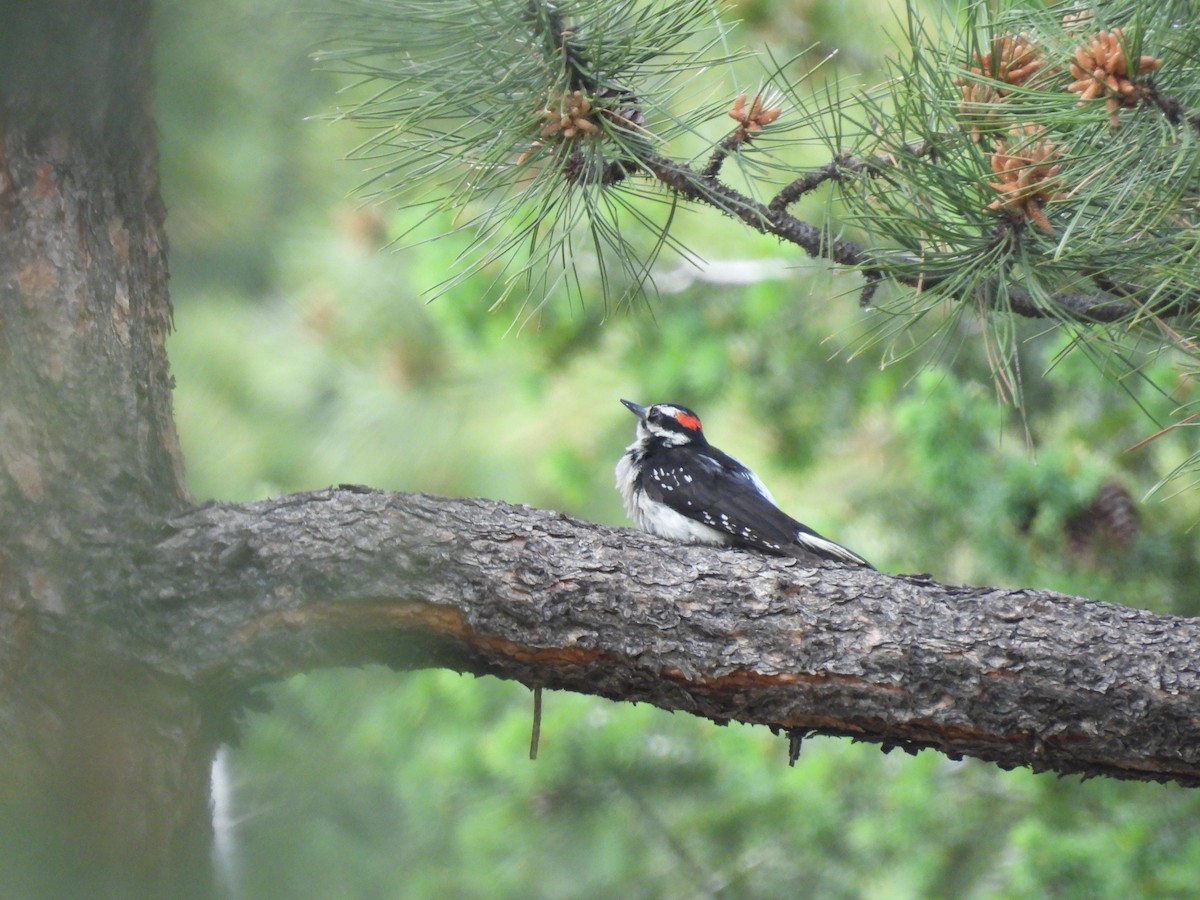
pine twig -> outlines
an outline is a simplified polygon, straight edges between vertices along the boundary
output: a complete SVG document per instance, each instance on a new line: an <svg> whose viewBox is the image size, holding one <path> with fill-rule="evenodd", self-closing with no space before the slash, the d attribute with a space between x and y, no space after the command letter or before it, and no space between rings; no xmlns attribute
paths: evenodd
<svg viewBox="0 0 1200 900"><path fill-rule="evenodd" d="M701 174L705 179L714 179L718 176L724 162L728 155L736 150L746 139L746 135L741 129L737 129L724 138L717 146Z"/></svg>
<svg viewBox="0 0 1200 900"><path fill-rule="evenodd" d="M944 279L924 274L890 273L885 263L874 260L862 245L847 239L830 239L828 232L787 212L790 194L787 187L766 206L714 178L705 177L687 164L655 155L647 155L640 160L644 170L684 198L711 206L738 219L760 233L771 234L802 249L811 256L861 270L868 281L862 296L868 304L880 279L887 277L907 286L928 289L938 286ZM1174 298L1151 307L1132 301L1119 299L1107 293L1090 294L1066 291L1049 295L1047 303L1038 302L1030 292L1010 283L1007 288L1007 310L1026 318L1041 319L1053 318L1095 324L1115 323L1139 313L1151 312L1162 317L1190 315L1200 311L1200 301L1196 298ZM837 171L846 171L848 161L858 170L873 165L859 160L833 161L792 183L800 193L837 176ZM969 299L983 298L989 305L997 306L998 293L993 285L985 285Z"/></svg>
<svg viewBox="0 0 1200 900"><path fill-rule="evenodd" d="M542 712L542 689L540 685L533 688L533 719L532 723L529 756L531 760L537 760L539 748Z"/></svg>
<svg viewBox="0 0 1200 900"><path fill-rule="evenodd" d="M1173 126L1185 123L1200 135L1200 113L1193 113L1176 98L1160 93L1151 81L1146 87L1142 95L1144 101L1158 108Z"/></svg>

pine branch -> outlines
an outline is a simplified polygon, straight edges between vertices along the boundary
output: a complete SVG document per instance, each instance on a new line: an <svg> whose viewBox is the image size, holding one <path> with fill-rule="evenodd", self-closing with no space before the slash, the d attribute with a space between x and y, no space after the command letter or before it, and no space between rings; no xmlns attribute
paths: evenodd
<svg viewBox="0 0 1200 900"><path fill-rule="evenodd" d="M761 233L774 235L804 250L813 257L825 258L843 265L857 267L864 263L864 250L857 243L846 240L829 241L825 230L795 217L785 211L758 202L714 178L705 177L685 163L655 155L648 155L639 159L640 164L659 181L684 198L709 205L736 218Z"/></svg>
<svg viewBox="0 0 1200 900"><path fill-rule="evenodd" d="M688 164L653 155L638 160L645 169L663 184L686 199L705 204L733 216L760 233L771 234L804 250L808 255L862 270L867 281L864 290L875 291L880 280L888 277L904 285L932 291L948 279L923 273L889 272L896 260L875 259L864 245L845 239L830 239L827 230L788 213L785 207L826 181L838 180L843 172L874 171L880 164L842 156L792 182L765 205L706 174L696 172ZM1006 286L1007 304L1001 304L994 285L978 285L969 295L961 294L954 299L961 301L984 301L987 306L1006 309L1025 318L1070 321L1095 324L1116 323L1149 313L1162 318L1195 315L1200 309L1200 298L1177 297L1151 305L1119 298L1106 291L1095 294L1066 291L1050 295L1045 302L1040 302L1027 290L1012 284Z"/></svg>
<svg viewBox="0 0 1200 900"><path fill-rule="evenodd" d="M1178 125L1186 123L1200 136L1200 114L1189 110L1179 99L1160 93L1151 81L1144 95L1144 101L1160 110L1172 125Z"/></svg>
<svg viewBox="0 0 1200 900"><path fill-rule="evenodd" d="M472 247L435 293L486 273L493 308L511 295L537 309L558 289L583 302L598 287L606 303L631 300L652 285L657 256L668 248L687 256L671 229L679 201L709 206L749 228L863 275L859 304L870 307L885 282L903 287L881 301L896 327L876 329L866 340L894 337L940 301L980 316L997 381L1018 385L1016 318L1062 323L1112 348L1132 335L1174 345L1187 357L1200 357L1191 337L1200 316L1200 276L1195 249L1200 170L1193 148L1200 94L1190 82L1200 41L1178 24L1188 20L1184 0L1164 0L1163 15L1144 21L1120 5L1105 9L1103 29L1088 15L1071 22L1020 3L992 14L973 2L966 26L955 22L950 49L910 10L910 32L890 78L848 102L827 93L815 109L789 82L778 63L753 98L695 104L691 80L712 67L711 48L726 44L705 0L412 0L404 7L419 12L419 35L388 0L351 0L378 12L369 29L353 21L355 46L330 57L383 88L348 114L377 130L360 152L381 167L375 187L383 196L423 189L427 217L470 236ZM770 153L797 128L825 129L830 162L799 174ZM797 201L831 185L844 208L842 220L868 236L853 239L793 211ZM672 142L695 140L726 115L738 125L689 164ZM486 6L491 32L485 47L477 41L477 19ZM751 186L726 178L733 158Z"/></svg>
<svg viewBox="0 0 1200 900"><path fill-rule="evenodd" d="M1023 143L1010 137L991 158L1002 193L987 207L987 151L971 143L996 133L996 116L1036 115L1054 90L1078 121L1091 116L1061 84L1051 85L1042 45L1029 36L990 38L965 77L950 78L942 58L923 48L929 38L918 29L912 35L916 74L887 84L890 107L868 95L863 101L873 125L861 150L875 143L876 153L835 147L830 163L793 178L764 205L720 178L730 156L756 154L758 135L781 115L777 94L769 87L725 110L740 126L717 143L699 170L661 150L668 135L652 131L647 116L670 122L675 114L659 112L650 80L701 62L700 56L667 52L683 24L697 30L700 6L651 5L636 24L618 25L605 11L582 4L519 0L503 35L512 48L533 47L490 96L479 95L468 67L478 64L474 54L447 54L478 9L467 2L428 8L426 25L446 20L447 32L430 43L439 51L427 58L414 51L393 76L374 64L367 68L350 53L336 57L376 78L437 86L425 95L388 90L383 106L371 101L352 114L370 121L410 123L411 140L391 126L365 146L386 156L404 153L394 171L414 166L405 182L444 179L446 193L430 210L460 210L481 196L496 196L495 206L460 225L477 231L482 256L444 286L498 261L513 272L503 280L506 294L524 278L527 289L564 283L549 271L555 261L573 269L572 233L585 226L597 255L614 254L636 290L649 276L652 258L640 260L620 221L619 210L650 232L656 251L669 243L668 231L630 203L640 192L638 174L646 174L678 197L718 209L758 232L774 235L813 256L862 271L865 281L859 302L866 304L885 280L957 302L1025 317L1099 325L1196 316L1200 289L1183 276L1170 285L1154 283L1172 270L1131 259L1125 267L1149 280L1112 289L1099 277L1095 294L1079 290L1080 275L1104 269L1102 250L1121 260L1158 232L1169 233L1169 197L1157 207L1140 197L1103 226L1122 239L1109 241L1087 206L1109 189L1100 178L1077 198L1071 243L1059 248L1025 228L1031 222L1052 236L1055 229L1043 209L1067 183L1056 165L1044 184L1026 184ZM836 183L868 228L909 252L875 250L789 213L791 204L827 183ZM1072 87L1086 98L1121 89L1107 105L1158 109L1171 124L1196 128L1200 117L1146 79L1112 73L1104 84L1086 75ZM1147 162L1122 158L1109 140L1083 156L1096 172L1129 170L1126 178L1154 182L1173 157ZM1089 64L1121 71L1126 46L1118 28L1086 44ZM437 133L424 127L432 115L457 117L458 127L446 125L450 152L437 151ZM370 56L396 52L385 33L364 38ZM1038 137L1043 168L1049 173L1061 143ZM707 110L692 110L673 130L687 132L711 117ZM1015 259L1056 255L1050 266L1017 266ZM960 94L988 114L959 112ZM498 49L479 61L493 69L505 56ZM1153 69L1160 61L1141 56L1140 69ZM463 159L473 161L471 178L461 176ZM512 259L527 246L528 259ZM1021 126L1036 135L1042 126Z"/></svg>

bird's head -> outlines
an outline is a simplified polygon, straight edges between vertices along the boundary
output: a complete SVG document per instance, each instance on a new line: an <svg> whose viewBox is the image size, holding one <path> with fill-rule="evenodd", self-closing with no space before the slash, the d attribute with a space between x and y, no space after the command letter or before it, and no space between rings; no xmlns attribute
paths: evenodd
<svg viewBox="0 0 1200 900"><path fill-rule="evenodd" d="M703 434L701 422L695 412L681 405L669 403L661 403L646 407L627 400L621 400L623 404L638 417L637 434L639 439L654 441L664 446L671 447L693 443L702 445L707 443Z"/></svg>

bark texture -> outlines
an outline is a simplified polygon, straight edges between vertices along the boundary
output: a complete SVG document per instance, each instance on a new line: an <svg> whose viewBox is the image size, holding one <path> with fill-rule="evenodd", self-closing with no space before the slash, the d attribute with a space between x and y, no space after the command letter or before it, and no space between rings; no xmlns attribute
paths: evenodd
<svg viewBox="0 0 1200 900"><path fill-rule="evenodd" d="M0 469L0 796L0 894L7 896L71 896L86 883L88 896L187 893L195 876L201 894L207 866L207 773L212 745L203 738L202 713L189 687L141 669L114 641L97 643L86 623L100 600L97 573L130 564L121 557L144 540L150 523L183 507L186 498L173 419L165 342L171 319L152 103L150 0L0 2ZM184 885L172 879L186 867L190 872Z"/></svg>
<svg viewBox="0 0 1200 900"><path fill-rule="evenodd" d="M1200 769L1200 622L1043 591L948 586L918 578L669 543L637 532L602 528L550 512L492 502L394 494L358 488L326 491L243 505L215 505L177 517L132 578L128 591L138 596L140 640L148 666L230 696L264 681L323 666L374 661L400 668L439 666L684 711L709 718L764 724L793 733L845 735L912 750L924 748L1040 770L1197 784Z"/></svg>

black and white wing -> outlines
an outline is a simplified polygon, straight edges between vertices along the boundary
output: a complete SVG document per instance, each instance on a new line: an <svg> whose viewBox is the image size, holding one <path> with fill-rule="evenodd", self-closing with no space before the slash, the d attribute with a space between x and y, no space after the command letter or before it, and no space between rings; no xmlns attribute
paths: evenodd
<svg viewBox="0 0 1200 900"><path fill-rule="evenodd" d="M710 447L688 455L687 466L661 457L648 463L642 475L642 487L649 499L664 504L684 516L730 536L733 543L783 555L802 556L809 554L830 560L873 568L861 556L824 537L791 517L778 508L764 486L751 470L723 452Z"/></svg>

